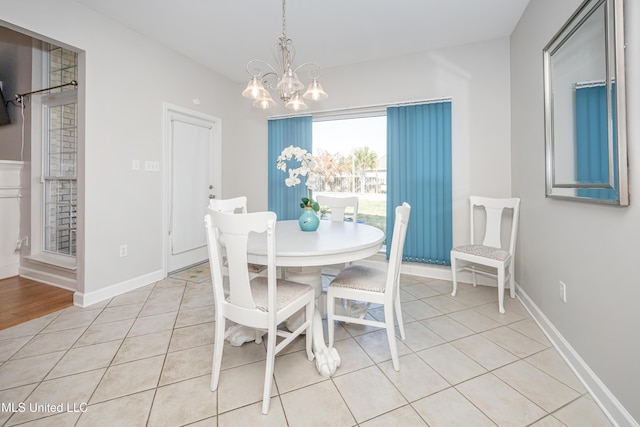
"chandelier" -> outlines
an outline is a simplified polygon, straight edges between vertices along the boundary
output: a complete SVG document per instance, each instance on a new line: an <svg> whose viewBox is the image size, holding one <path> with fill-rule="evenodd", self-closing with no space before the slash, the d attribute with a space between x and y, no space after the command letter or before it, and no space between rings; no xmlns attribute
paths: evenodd
<svg viewBox="0 0 640 427"><path fill-rule="evenodd" d="M317 63L307 62L294 68L293 61L295 57L295 50L292 40L287 37L286 32L285 0L282 0L282 34L273 45L272 52L277 65L275 67L262 60L250 60L247 64L247 71L251 78L242 93L244 97L254 100L252 105L258 108L265 109L275 106L271 93L278 96L285 103L285 107L296 111L308 109L303 98L318 101L324 99L328 96L317 79L321 75L322 69ZM310 82L302 97L300 93L305 85L298 79L297 72L303 69L307 69Z"/></svg>

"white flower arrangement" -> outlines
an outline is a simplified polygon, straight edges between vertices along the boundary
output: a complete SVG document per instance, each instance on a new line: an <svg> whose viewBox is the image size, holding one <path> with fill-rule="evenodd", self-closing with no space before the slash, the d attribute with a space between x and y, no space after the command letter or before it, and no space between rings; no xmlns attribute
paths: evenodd
<svg viewBox="0 0 640 427"><path fill-rule="evenodd" d="M316 166L316 161L310 152L303 148L290 145L284 149L277 159L277 169L287 173L288 171L288 176L285 180L285 185L289 188L301 183L300 176L304 176L308 197L302 199L301 208L310 207L317 211L319 210L319 205L311 199L310 193L313 181L312 176ZM287 171L287 162L294 159L301 164L296 168L289 168Z"/></svg>
<svg viewBox="0 0 640 427"><path fill-rule="evenodd" d="M285 184L289 187L293 187L301 182L299 176L303 176L307 177L306 183L307 187L311 187L310 175L316 167L316 163L312 155L305 149L291 145L283 150L281 154L277 159L277 168L283 172L287 172L287 161L294 159L300 163L300 167L288 169L289 176L285 180Z"/></svg>

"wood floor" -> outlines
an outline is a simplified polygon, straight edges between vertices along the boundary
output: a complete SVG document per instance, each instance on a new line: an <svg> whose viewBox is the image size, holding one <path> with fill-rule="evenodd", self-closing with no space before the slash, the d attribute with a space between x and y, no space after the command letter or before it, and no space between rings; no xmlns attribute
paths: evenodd
<svg viewBox="0 0 640 427"><path fill-rule="evenodd" d="M65 308L73 305L73 292L56 287L40 283L30 279L16 276L4 279L0 279L0 330L2 330Z"/></svg>

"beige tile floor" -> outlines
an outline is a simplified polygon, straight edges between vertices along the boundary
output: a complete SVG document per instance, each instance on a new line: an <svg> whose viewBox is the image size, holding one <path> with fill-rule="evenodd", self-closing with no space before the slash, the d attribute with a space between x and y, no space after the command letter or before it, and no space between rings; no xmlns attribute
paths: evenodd
<svg viewBox="0 0 640 427"><path fill-rule="evenodd" d="M270 413L262 416L260 409L266 351L263 344L247 343L240 347L225 347L219 389L212 393L209 388L213 340L213 301L208 267L204 265L183 272L157 283L84 309L72 307L0 332L0 425L51 426L368 426L611 426L608 420L517 299L506 298L507 315L498 315L496 288L461 285L456 299L449 296L451 282L403 275L402 298L407 340L399 343L401 372L393 371L384 331L353 325L337 325L336 344L343 361L333 378L321 377L306 358L301 339L277 357ZM368 314L379 319L383 310L374 307Z"/></svg>

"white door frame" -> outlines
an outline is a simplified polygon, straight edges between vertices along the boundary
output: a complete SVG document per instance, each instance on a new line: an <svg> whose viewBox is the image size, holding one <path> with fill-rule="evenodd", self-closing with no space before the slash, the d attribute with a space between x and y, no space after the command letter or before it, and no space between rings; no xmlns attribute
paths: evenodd
<svg viewBox="0 0 640 427"><path fill-rule="evenodd" d="M164 277L168 276L168 263L170 239L169 231L171 191L171 161L172 157L171 150L171 120L172 114L178 114L188 116L192 118L206 121L212 123L213 127L213 148L212 146L214 160L213 171L214 188L211 193L217 197L220 197L222 193L222 158L222 142L221 119L210 115L165 102L163 102L163 163L165 166L163 169L163 221L163 262L162 262Z"/></svg>

